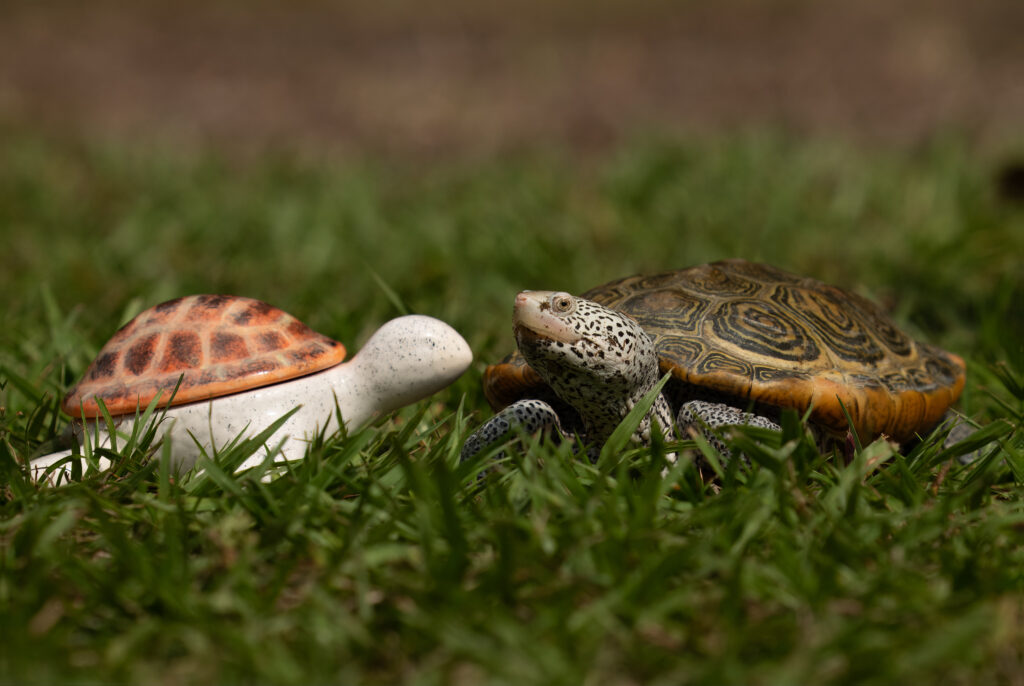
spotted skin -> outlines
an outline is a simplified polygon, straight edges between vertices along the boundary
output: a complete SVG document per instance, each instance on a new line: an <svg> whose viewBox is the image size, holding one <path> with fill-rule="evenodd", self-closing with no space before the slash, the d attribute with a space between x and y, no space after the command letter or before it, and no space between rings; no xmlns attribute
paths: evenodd
<svg viewBox="0 0 1024 686"><path fill-rule="evenodd" d="M543 401L534 399L525 399L516 402L502 410L471 435L464 445L461 452L461 460L467 460L492 446L504 443L513 438L517 430L529 434L534 434L544 432L560 438L571 439L572 435L562 428L558 415L551 406Z"/></svg>
<svg viewBox="0 0 1024 686"><path fill-rule="evenodd" d="M195 295L168 301L143 312L115 333L66 398L62 409L73 417L100 417L99 398L113 416L134 413L138 407L145 408L158 394L166 402L177 387L172 406L256 388L320 371L344 361L345 349L340 343L316 332L292 316L264 302L238 296L218 295Z"/></svg>
<svg viewBox="0 0 1024 686"><path fill-rule="evenodd" d="M682 437L688 437L691 431L700 433L709 444L713 446L718 453L728 456L731 452L722 439L722 430L734 426L752 426L781 432L781 427L769 418L742 410L726 404L696 400L684 403L679 412L677 420L678 429Z"/></svg>

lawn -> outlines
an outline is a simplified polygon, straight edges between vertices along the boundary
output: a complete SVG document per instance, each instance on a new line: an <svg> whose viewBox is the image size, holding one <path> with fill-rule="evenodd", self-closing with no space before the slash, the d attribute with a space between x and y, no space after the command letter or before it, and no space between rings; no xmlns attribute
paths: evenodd
<svg viewBox="0 0 1024 686"><path fill-rule="evenodd" d="M0 154L0 291L0 468L3 472L0 683L763 684L1018 683L1024 670L1024 206L993 181L1000 159L953 137L887 151L764 133L698 140L638 139L603 154L575 155L547 149L465 160L220 155L184 149L131 149L6 131ZM618 450L593 465L576 460L569 446L534 441L482 474L480 463L458 464L460 442L489 412L479 384L483 366L511 349L511 297L524 287L580 291L627 274L680 267L726 257L760 260L849 288L880 302L910 333L963 355L970 370L960 409L984 427L972 441L982 458L962 467L934 434L901 455L883 440L864 447L849 462L819 454L790 416L782 434L739 434L752 467L732 463L712 482L697 478L690 441L675 446L689 455L663 476L663 448ZM464 334L477 356L472 369L449 390L371 426L321 441L288 473L270 484L222 470L250 446L216 456L201 473L173 475L161 446L144 439L125 448L116 469L50 490L27 481L24 460L48 450L65 426L55 404L115 328L144 308L180 294L239 293L267 300L355 349L384 321L406 311L440 316Z"/></svg>

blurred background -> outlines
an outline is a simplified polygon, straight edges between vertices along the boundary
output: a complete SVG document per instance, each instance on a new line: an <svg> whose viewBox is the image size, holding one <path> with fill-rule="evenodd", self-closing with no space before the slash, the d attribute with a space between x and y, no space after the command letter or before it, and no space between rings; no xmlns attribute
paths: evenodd
<svg viewBox="0 0 1024 686"><path fill-rule="evenodd" d="M0 120L30 122L55 133L250 148L267 144L312 150L453 154L476 154L549 144L585 150L604 149L646 129L692 135L768 126L805 134L838 135L869 142L906 143L952 129L988 143L1021 131L1024 120L1024 5L1016 0L761 0L592 2L527 0L511 3L442 0L428 5L390 0L370 2L181 1L89 2L7 0L0 9Z"/></svg>
<svg viewBox="0 0 1024 686"><path fill-rule="evenodd" d="M966 352L1024 336L1020 312L1024 154L1024 6L1019 0L793 0L490 2L443 0L427 5L387 0L368 2L7 0L0 5L0 243L4 251L5 338L27 358L11 364L45 377L48 356L68 361L58 386L68 383L115 326L148 305L189 292L235 292L272 301L350 345L405 308L444 317L463 330L484 360L511 346L508 313L513 293L524 288L582 290L629 273L659 271L727 257L761 260L848 287L880 301L916 333Z"/></svg>

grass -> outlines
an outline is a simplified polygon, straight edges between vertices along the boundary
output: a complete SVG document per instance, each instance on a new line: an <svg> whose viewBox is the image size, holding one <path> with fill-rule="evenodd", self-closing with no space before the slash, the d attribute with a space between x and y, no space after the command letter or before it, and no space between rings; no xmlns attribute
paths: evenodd
<svg viewBox="0 0 1024 686"><path fill-rule="evenodd" d="M0 683L142 683L671 684L694 683L1018 683L1024 666L1024 513L1023 210L993 191L989 161L954 139L900 151L858 150L844 144L754 135L700 142L638 141L600 158L579 159L548 152L465 162L301 160L280 154L242 161L189 151L137 150L43 139L18 131L0 151L0 237L4 302L0 342L0 470L3 474ZM703 483L687 459L662 476L664 447L606 451L596 466L574 460L568 447L532 441L497 465L456 461L467 430L489 414L478 383L482 366L510 349L509 312L513 293L529 287L577 291L628 273L678 267L731 255L759 259L855 289L885 304L910 332L964 355L970 367L961 409L986 427L974 439L984 458L961 467L934 435L903 456L882 441L863 447L848 464L819 455L789 416L782 436L755 432L735 437L754 466L727 465L713 483ZM437 397L346 436L326 437L272 484L222 469L256 448L244 444L180 478L168 471L166 450L145 436L122 451L115 469L51 490L27 482L22 461L48 448L64 426L54 404L117 325L149 304L190 292L235 292L268 300L355 348L383 321L404 309L440 316L464 333L478 355L473 371Z"/></svg>

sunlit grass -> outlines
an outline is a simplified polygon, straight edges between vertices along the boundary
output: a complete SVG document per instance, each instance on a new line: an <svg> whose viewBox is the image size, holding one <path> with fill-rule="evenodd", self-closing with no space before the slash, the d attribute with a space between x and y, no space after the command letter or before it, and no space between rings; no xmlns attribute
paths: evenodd
<svg viewBox="0 0 1024 686"><path fill-rule="evenodd" d="M954 142L903 152L857 151L847 146L754 136L698 143L638 142L604 158L580 160L547 153L465 163L303 161L281 157L239 162L185 152L124 150L23 139L6 145L0 170L1 287L6 295L0 338L0 471L4 472L1 681L160 683L1010 683L1022 670L1024 411L1022 280L1024 211L995 197L985 161ZM819 454L794 417L785 417L783 434L742 433L733 440L750 461L695 469L693 443L606 451L595 466L574 458L570 446L536 441L496 462L456 460L464 436L489 413L478 385L482 365L509 350L511 295L523 288L583 289L632 272L679 267L724 257L759 259L858 290L882 302L913 334L954 350L970 363L962 409L986 428L957 449L944 450L939 434L900 454L883 441L866 446L847 462ZM120 322L162 299L195 292L233 292L270 301L356 349L374 328L403 309L443 317L466 335L478 357L473 370L446 392L350 435L326 437L274 482L230 470L261 446L243 442L203 462L204 471L175 476L163 448L141 433L111 469L50 490L25 479L23 461L50 448L64 426L55 402ZM965 467L953 458L977 448L982 458ZM670 468L662 456L674 448L685 458Z"/></svg>

